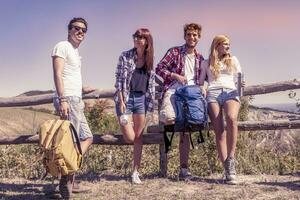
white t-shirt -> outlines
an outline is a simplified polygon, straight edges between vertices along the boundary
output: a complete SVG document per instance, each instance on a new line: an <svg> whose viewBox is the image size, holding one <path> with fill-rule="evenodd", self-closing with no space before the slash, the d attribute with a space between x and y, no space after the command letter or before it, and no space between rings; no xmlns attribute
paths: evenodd
<svg viewBox="0 0 300 200"><path fill-rule="evenodd" d="M65 64L63 69L62 76L64 87L64 96L73 96L82 97L82 86L81 65L81 58L79 55L78 49L73 47L73 46L70 42L66 41L62 41L62 42L57 43L52 52L52 57L55 56L61 57L65 60Z"/></svg>
<svg viewBox="0 0 300 200"><path fill-rule="evenodd" d="M194 76L195 78L195 72L194 74L195 68L195 54L187 54L185 57L185 65L184 67L185 77L187 80L187 85L195 85Z"/></svg>
<svg viewBox="0 0 300 200"><path fill-rule="evenodd" d="M187 81L187 85L195 85L195 80L194 82L195 74L195 60L196 62L195 54L186 54L185 59L185 63L184 68L182 74L184 73L184 75ZM176 80L169 88L169 90L174 90L175 93L176 88L177 88L184 85Z"/></svg>
<svg viewBox="0 0 300 200"><path fill-rule="evenodd" d="M235 86L237 75L237 73L241 72L241 68L240 64L238 60L235 56L232 56L234 67L235 65L236 71L232 72L230 72L226 69L226 65L223 63L221 63L220 69L220 73L217 79L214 79L214 76L211 71L209 65L208 66L209 61L208 59L204 60L201 64L201 70L200 83L203 83L205 78L205 75L207 75L208 79L208 90L212 89L225 88L232 89L236 89L236 84Z"/></svg>

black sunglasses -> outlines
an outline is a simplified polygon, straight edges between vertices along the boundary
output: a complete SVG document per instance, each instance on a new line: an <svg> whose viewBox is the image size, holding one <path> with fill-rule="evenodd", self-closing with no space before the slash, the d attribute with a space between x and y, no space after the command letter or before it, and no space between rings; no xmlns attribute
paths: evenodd
<svg viewBox="0 0 300 200"><path fill-rule="evenodd" d="M72 29L73 28L77 31L83 30L81 31L84 33L88 32L87 31L87 28L84 28L77 26L72 25Z"/></svg>
<svg viewBox="0 0 300 200"><path fill-rule="evenodd" d="M145 39L145 37L140 35L133 35L133 39L136 40L140 40Z"/></svg>

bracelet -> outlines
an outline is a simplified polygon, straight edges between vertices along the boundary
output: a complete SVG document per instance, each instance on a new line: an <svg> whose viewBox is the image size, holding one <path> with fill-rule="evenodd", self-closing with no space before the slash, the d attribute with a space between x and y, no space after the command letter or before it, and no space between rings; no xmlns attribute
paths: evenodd
<svg viewBox="0 0 300 200"><path fill-rule="evenodd" d="M59 96L58 98L59 100L66 99L66 96Z"/></svg>
<svg viewBox="0 0 300 200"><path fill-rule="evenodd" d="M58 97L58 99L60 103L63 102L67 102L67 98L65 96L62 96Z"/></svg>

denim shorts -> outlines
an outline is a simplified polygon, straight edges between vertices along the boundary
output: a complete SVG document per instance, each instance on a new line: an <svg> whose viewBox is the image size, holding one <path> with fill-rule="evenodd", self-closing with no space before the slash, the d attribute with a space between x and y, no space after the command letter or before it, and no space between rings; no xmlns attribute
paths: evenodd
<svg viewBox="0 0 300 200"><path fill-rule="evenodd" d="M130 92L128 102L127 100L126 106L126 110L124 114L128 115L133 114L146 114L146 101L145 94L141 92ZM119 105L116 105L116 112L117 116L121 116L123 114L120 109Z"/></svg>
<svg viewBox="0 0 300 200"><path fill-rule="evenodd" d="M237 90L230 89L224 88L220 88L218 89L214 89L208 90L207 97L207 103L218 102L218 104L222 106L227 100L235 100L239 102L241 102L240 101Z"/></svg>
<svg viewBox="0 0 300 200"><path fill-rule="evenodd" d="M70 109L70 113L68 117L68 121L69 119L73 125L77 131L77 132L79 135L80 140L85 140L89 138L93 138L93 136L90 129L85 116L84 113L84 103L80 97L73 96L70 96L66 97L68 104L69 102ZM58 113L59 111L59 102L58 98L54 98L53 103Z"/></svg>

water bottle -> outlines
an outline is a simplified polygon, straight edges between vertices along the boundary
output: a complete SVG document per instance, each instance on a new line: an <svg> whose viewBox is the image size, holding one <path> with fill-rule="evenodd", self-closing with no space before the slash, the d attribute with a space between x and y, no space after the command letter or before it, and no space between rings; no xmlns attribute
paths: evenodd
<svg viewBox="0 0 300 200"><path fill-rule="evenodd" d="M120 117L120 124L123 126L127 125L129 123L129 119L128 115L124 114L123 113Z"/></svg>
<svg viewBox="0 0 300 200"><path fill-rule="evenodd" d="M244 74L240 72L238 73L237 82L237 86L238 94L240 97L243 96L243 92L244 88L243 89L242 84L244 81Z"/></svg>

